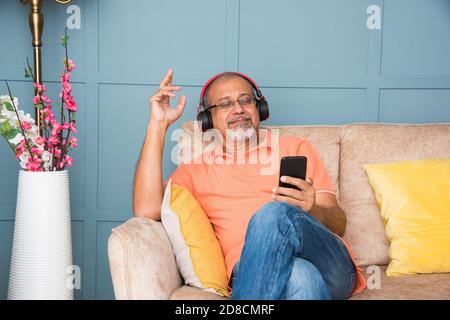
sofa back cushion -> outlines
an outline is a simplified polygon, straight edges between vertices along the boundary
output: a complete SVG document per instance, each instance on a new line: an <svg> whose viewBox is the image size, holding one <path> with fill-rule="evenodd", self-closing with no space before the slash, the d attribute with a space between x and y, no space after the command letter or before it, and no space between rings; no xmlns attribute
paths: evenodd
<svg viewBox="0 0 450 320"><path fill-rule="evenodd" d="M389 262L388 255L388 243L385 235L384 224L366 173L363 168L363 164L391 162L405 160L413 160L433 158L450 158L450 124L426 124L422 125L388 124L353 124L343 126L341 136L340 171L340 203L347 216L347 229L344 238L349 244L358 264L363 266L375 264L385 265Z"/></svg>
<svg viewBox="0 0 450 320"><path fill-rule="evenodd" d="M339 193L339 155L340 133L340 126L331 126L326 125L322 126L263 126L261 127L279 130L280 136L290 135L307 140L315 147L326 167L336 189L337 196ZM204 150L208 142L201 141L201 132L196 126L196 121L187 121L180 126L189 137L188 139L183 138L179 139L180 155L188 151L189 157L182 159L192 159L201 153L202 149Z"/></svg>

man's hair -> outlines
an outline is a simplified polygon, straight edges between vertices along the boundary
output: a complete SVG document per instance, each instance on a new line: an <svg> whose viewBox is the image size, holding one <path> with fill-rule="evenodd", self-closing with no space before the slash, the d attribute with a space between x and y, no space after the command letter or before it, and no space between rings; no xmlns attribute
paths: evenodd
<svg viewBox="0 0 450 320"><path fill-rule="evenodd" d="M252 88L252 92L254 95L254 89L252 83L243 77L238 74L231 72L225 72L214 80L214 81L210 83L208 87L205 91L204 96L204 100L205 106L209 106L211 103L211 101L209 99L209 91L212 86L217 80L221 79L225 80L234 78L236 77L244 79L250 86Z"/></svg>

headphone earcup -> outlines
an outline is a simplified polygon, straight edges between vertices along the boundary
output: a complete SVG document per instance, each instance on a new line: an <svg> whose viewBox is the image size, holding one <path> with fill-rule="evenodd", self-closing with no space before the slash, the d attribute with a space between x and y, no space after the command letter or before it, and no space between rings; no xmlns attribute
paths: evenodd
<svg viewBox="0 0 450 320"><path fill-rule="evenodd" d="M264 99L265 100L258 99L257 101L257 105L259 113L260 121L263 121L269 118L269 109L267 101Z"/></svg>
<svg viewBox="0 0 450 320"><path fill-rule="evenodd" d="M206 110L198 113L197 118L197 122L198 120L201 124L202 133L203 132L204 132L211 128L213 128L213 124L211 115L209 111L210 110Z"/></svg>

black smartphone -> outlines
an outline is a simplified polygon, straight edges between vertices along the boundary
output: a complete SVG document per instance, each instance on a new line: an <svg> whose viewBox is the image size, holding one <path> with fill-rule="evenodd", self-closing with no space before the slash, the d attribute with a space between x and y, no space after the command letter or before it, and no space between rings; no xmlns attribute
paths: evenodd
<svg viewBox="0 0 450 320"><path fill-rule="evenodd" d="M306 180L307 158L304 156L287 156L281 158L280 165L280 172L279 179L283 176L289 176ZM293 185L285 183L279 180L279 186L282 187L293 188L299 190L299 188Z"/></svg>

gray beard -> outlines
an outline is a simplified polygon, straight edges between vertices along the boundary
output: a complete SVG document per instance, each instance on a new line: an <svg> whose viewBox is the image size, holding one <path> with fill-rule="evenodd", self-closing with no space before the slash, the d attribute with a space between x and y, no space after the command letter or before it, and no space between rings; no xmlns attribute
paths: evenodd
<svg viewBox="0 0 450 320"><path fill-rule="evenodd" d="M250 124L242 124L235 128L226 130L226 140L225 144L226 152L230 154L243 149L247 147L249 149L257 144L257 132L254 127Z"/></svg>

